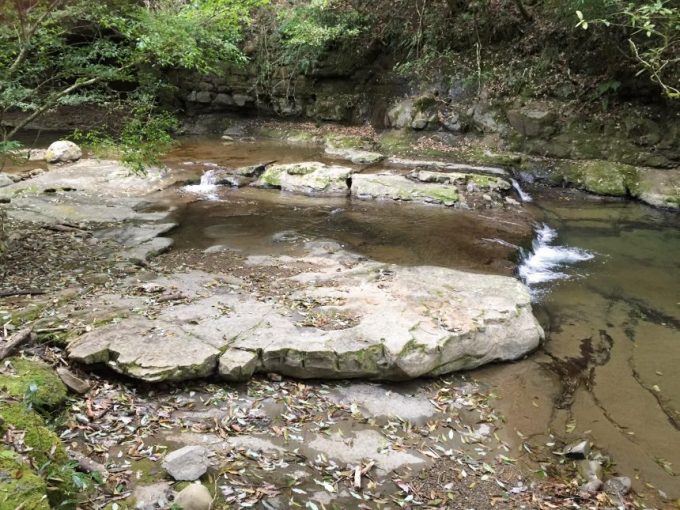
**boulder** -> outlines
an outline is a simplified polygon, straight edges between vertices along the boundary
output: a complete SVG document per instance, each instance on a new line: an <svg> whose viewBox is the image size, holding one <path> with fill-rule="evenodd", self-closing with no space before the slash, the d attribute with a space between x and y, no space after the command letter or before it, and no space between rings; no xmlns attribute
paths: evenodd
<svg viewBox="0 0 680 510"><path fill-rule="evenodd" d="M665 170L645 168L640 168L638 171L638 180L637 185L633 187L631 194L642 201L650 205L657 207L665 207L675 209L680 209L680 169L671 169Z"/></svg>
<svg viewBox="0 0 680 510"><path fill-rule="evenodd" d="M45 159L47 162L52 164L57 163L64 163L78 161L82 156L82 151L80 147L71 141L61 140L53 143L49 146L45 154Z"/></svg>
<svg viewBox="0 0 680 510"><path fill-rule="evenodd" d="M208 452L204 447L200 446L191 445L176 450L167 454L162 463L163 468L177 481L193 481L198 479L205 474L209 466Z"/></svg>
<svg viewBox="0 0 680 510"><path fill-rule="evenodd" d="M557 120L557 115L553 112L538 108L522 108L518 109L512 109L507 111L507 117L511 126L521 134L526 137L532 137L549 136L555 133L556 129L555 124Z"/></svg>
<svg viewBox="0 0 680 510"><path fill-rule="evenodd" d="M624 196L637 187L638 179L638 170L635 166L602 160L584 160L580 161L567 161L561 162L557 165L558 175L567 183L590 192L603 195Z"/></svg>
<svg viewBox="0 0 680 510"><path fill-rule="evenodd" d="M520 281L509 277L468 273L440 267L404 267L376 262L342 250L337 243L306 243L297 262L307 267L303 273L277 279L277 285L291 288L285 300L260 301L245 289L226 293L217 286L213 274L196 271L174 274L155 283L172 286L186 297L185 302L164 308L153 319L131 316L88 333L72 341L68 348L70 359L90 365L105 364L119 372L144 381L182 380L218 374L228 380L242 380L255 373L275 373L301 378L364 378L382 380L401 380L473 368L490 362L517 359L538 346L543 333L531 310L529 291ZM290 262L286 257L252 257L245 262L266 274L270 266L284 266ZM290 304L295 303L319 303L303 317ZM146 296L137 296L125 304L126 308L144 307Z"/></svg>
<svg viewBox="0 0 680 510"><path fill-rule="evenodd" d="M351 168L334 165L330 166L319 162L307 162L283 165L272 165L268 167L254 185L261 187L278 188L284 191L296 193L314 195L345 196L349 194L348 180L352 174Z"/></svg>
<svg viewBox="0 0 680 510"><path fill-rule="evenodd" d="M200 483L194 483L189 485L183 489L176 495L173 506L174 508L176 506L183 510L210 510L212 506L212 501L213 499L208 489Z"/></svg>
<svg viewBox="0 0 680 510"><path fill-rule="evenodd" d="M439 123L438 115L435 106L435 99L431 96L425 95L417 98L407 99L401 101L390 108L387 112L385 120L386 126L398 129L407 128L416 130L433 129L437 127Z"/></svg>

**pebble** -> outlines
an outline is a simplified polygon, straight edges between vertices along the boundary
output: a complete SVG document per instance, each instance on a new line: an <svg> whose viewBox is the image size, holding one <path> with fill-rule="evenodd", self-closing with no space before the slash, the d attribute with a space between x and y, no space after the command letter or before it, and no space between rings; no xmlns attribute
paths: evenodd
<svg viewBox="0 0 680 510"><path fill-rule="evenodd" d="M600 462L593 460L580 460L577 466L578 470L581 475L586 481L590 481L594 479L602 480L602 466Z"/></svg>
<svg viewBox="0 0 680 510"><path fill-rule="evenodd" d="M193 481L199 479L207 470L209 465L208 452L203 446L186 446L167 454L162 463L163 468L176 480L181 481Z"/></svg>
<svg viewBox="0 0 680 510"><path fill-rule="evenodd" d="M64 384L72 391L79 394L83 394L87 393L90 389L90 384L82 379L78 377L65 367L61 367L57 368L57 374Z"/></svg>
<svg viewBox="0 0 680 510"><path fill-rule="evenodd" d="M575 442L568 445L564 448L563 453L566 457L574 459L583 459L587 458L590 452L590 442L587 440L582 440Z"/></svg>
<svg viewBox="0 0 680 510"><path fill-rule="evenodd" d="M174 501L173 507L176 506L184 510L210 510L212 505L212 496L206 487L199 483L195 483L186 487L177 494Z"/></svg>
<svg viewBox="0 0 680 510"><path fill-rule="evenodd" d="M618 496L624 496L630 492L632 485L631 479L627 477L622 476L620 477L614 477L607 480L604 484L603 490L609 495Z"/></svg>

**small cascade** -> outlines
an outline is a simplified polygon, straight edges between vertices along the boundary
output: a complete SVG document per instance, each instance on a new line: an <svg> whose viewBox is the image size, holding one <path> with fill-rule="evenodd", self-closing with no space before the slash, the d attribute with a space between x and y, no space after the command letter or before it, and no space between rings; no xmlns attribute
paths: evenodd
<svg viewBox="0 0 680 510"><path fill-rule="evenodd" d="M191 185L186 185L183 189L188 192L204 195L208 200L217 200L218 198L216 192L218 187L216 183L217 181L217 173L215 169L209 169L202 174L199 184Z"/></svg>
<svg viewBox="0 0 680 510"><path fill-rule="evenodd" d="M586 250L564 246L556 246L552 244L557 239L557 231L544 224L536 230L536 236L533 241L531 250L522 254L522 261L518 269L519 276L531 289L535 296L532 286L551 281L571 278L569 274L563 271L563 267L592 259L594 255Z"/></svg>
<svg viewBox="0 0 680 510"><path fill-rule="evenodd" d="M526 192L522 189L518 181L514 179L510 179L513 187L517 193L520 198L522 202L532 202L533 198Z"/></svg>

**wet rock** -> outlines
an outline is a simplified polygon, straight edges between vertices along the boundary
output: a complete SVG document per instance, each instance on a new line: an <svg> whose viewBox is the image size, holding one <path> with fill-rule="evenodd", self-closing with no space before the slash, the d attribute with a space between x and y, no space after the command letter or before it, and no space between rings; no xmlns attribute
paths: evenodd
<svg viewBox="0 0 680 510"><path fill-rule="evenodd" d="M203 484L195 483L189 485L180 491L175 497L174 504L183 510L210 510L212 506L212 501L213 499L208 489Z"/></svg>
<svg viewBox="0 0 680 510"><path fill-rule="evenodd" d="M296 231L292 230L287 230L285 231L278 232L272 235L272 242L277 243L292 243L300 241L305 239L301 234Z"/></svg>
<svg viewBox="0 0 680 510"><path fill-rule="evenodd" d="M59 163L74 162L78 160L82 157L82 151L79 146L72 142L65 140L61 140L52 143L45 153L45 160L49 163Z"/></svg>
<svg viewBox="0 0 680 510"><path fill-rule="evenodd" d="M166 455L162 463L163 468L176 480L181 481L193 481L198 479L205 474L209 466L208 452L203 446L185 446Z"/></svg>
<svg viewBox="0 0 680 510"><path fill-rule="evenodd" d="M278 188L284 191L303 194L338 196L344 196L349 194L348 180L352 174L352 168L337 166L330 166L317 162L307 162L284 165L272 165L267 168L255 184L260 187Z"/></svg>
<svg viewBox="0 0 680 510"><path fill-rule="evenodd" d="M56 371L59 377L66 386L72 391L79 394L83 394L87 393L90 389L90 384L78 377L65 367L58 367Z"/></svg>
<svg viewBox="0 0 680 510"><path fill-rule="evenodd" d="M169 507L172 494L172 490L170 486L167 482L161 482L150 485L134 487L133 497L135 501L135 510L156 510Z"/></svg>
<svg viewBox="0 0 680 510"><path fill-rule="evenodd" d="M564 448L563 453L566 457L573 459L587 459L591 449L589 440L581 440L575 442L568 445Z"/></svg>
<svg viewBox="0 0 680 510"><path fill-rule="evenodd" d="M619 476L621 477L614 477L609 479L604 483L603 490L608 494L614 497L622 497L628 494L632 487L632 483L630 477Z"/></svg>

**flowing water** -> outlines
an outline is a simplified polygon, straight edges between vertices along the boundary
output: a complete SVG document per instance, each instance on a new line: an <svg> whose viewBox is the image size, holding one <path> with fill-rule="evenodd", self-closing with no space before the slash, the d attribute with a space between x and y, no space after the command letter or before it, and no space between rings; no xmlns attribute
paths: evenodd
<svg viewBox="0 0 680 510"><path fill-rule="evenodd" d="M304 197L268 190L218 188L210 183L210 165L241 166L274 159L284 162L324 159L315 149L265 144L228 145L193 140L173 155L172 164L187 166L187 157L198 176L206 173L202 184L180 191L184 199L175 214L181 225L175 232L176 249L201 248L222 245L248 253L294 254L306 239L331 238L369 257L398 264L432 264L483 272L518 275L531 287L537 315L546 328L546 344L524 361L478 369L472 374L500 396L497 405L507 418L506 436L521 461L532 467L553 456L555 437L564 441L586 437L616 461L612 470L635 478L636 489L650 494L660 490L671 498L680 498L680 255L680 216L634 203L599 199L573 193L525 191L515 182L516 196L524 202L530 217L490 211L474 212L407 204Z"/></svg>

